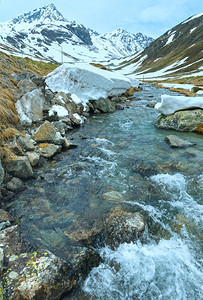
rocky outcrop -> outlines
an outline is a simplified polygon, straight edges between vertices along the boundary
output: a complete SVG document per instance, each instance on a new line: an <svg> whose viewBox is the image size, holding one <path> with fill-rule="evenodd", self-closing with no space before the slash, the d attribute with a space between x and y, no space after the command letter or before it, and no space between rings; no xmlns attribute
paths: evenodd
<svg viewBox="0 0 203 300"><path fill-rule="evenodd" d="M33 171L30 163L27 157L28 156L9 156L4 165L5 170L11 175L22 179L29 179L33 177Z"/></svg>
<svg viewBox="0 0 203 300"><path fill-rule="evenodd" d="M156 121L155 126L159 128L168 129L173 129L178 131L182 131L197 132L203 133L203 110L199 109L194 109L196 110L191 110L179 111L169 116L160 115Z"/></svg>
<svg viewBox="0 0 203 300"><path fill-rule="evenodd" d="M98 255L93 250L82 247L76 247L70 256L71 263L54 255L54 254L49 251L41 250L27 252L26 249L25 244L20 234L18 226L12 226L1 231L0 238L0 267L3 272L0 281L0 285L2 282L2 289L0 294L3 299L7 299L42 300L55 300L60 299L62 294L71 290L76 285L82 274L86 276L88 271L94 266L98 265L100 260ZM7 264L3 264L5 260Z"/></svg>
<svg viewBox="0 0 203 300"><path fill-rule="evenodd" d="M196 145L195 143L192 143L189 141L184 140L180 138L175 135L169 135L165 137L165 141L173 148L183 148Z"/></svg>
<svg viewBox="0 0 203 300"><path fill-rule="evenodd" d="M162 95L161 98L161 103L157 103L155 106L156 109L162 114L166 116L173 114L178 111L186 110L190 109L199 108L203 109L203 98L201 97L194 97L176 96Z"/></svg>

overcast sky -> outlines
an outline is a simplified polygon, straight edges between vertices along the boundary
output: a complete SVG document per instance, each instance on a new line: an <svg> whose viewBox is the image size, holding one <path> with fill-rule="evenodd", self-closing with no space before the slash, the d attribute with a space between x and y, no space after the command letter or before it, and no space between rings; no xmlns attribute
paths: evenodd
<svg viewBox="0 0 203 300"><path fill-rule="evenodd" d="M26 0L0 0L0 22L4 22L9 20L16 16L48 4L50 3L54 3L58 10L69 20L73 20L101 33L109 32L114 30L119 27L134 33L141 32L147 35L155 38L161 35L169 29L191 16L198 13L203 12L203 0L47 0L36 0L32 1Z"/></svg>

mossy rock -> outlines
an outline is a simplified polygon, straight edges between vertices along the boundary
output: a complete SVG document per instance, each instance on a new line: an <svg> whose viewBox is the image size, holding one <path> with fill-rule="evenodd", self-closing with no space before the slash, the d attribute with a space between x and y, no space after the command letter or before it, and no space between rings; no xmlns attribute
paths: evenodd
<svg viewBox="0 0 203 300"><path fill-rule="evenodd" d="M157 119L155 125L156 127L164 129L171 129L179 131L194 132L202 133L203 131L203 110L201 109L197 109L193 110L189 110L179 111L169 116L160 115Z"/></svg>

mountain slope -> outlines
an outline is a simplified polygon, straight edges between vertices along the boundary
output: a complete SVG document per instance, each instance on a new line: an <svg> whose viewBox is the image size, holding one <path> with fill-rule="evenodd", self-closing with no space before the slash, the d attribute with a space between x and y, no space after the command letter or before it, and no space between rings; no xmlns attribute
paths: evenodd
<svg viewBox="0 0 203 300"><path fill-rule="evenodd" d="M150 77L169 76L176 76L184 74L189 76L194 75L197 73L201 74L203 67L203 13L192 17L181 23L170 30L154 41L140 53L133 55L130 59L122 61L119 68L123 69L123 73L135 73L145 77L146 78Z"/></svg>
<svg viewBox="0 0 203 300"><path fill-rule="evenodd" d="M9 54L25 56L44 60L60 62L62 61L99 61L112 59L130 55L141 49L144 49L153 39L142 35L141 33L137 34L128 33L127 31L118 29L112 33L102 35L75 22L69 22L56 8L53 4L51 4L17 17L8 22L0 24L0 50L4 51Z"/></svg>

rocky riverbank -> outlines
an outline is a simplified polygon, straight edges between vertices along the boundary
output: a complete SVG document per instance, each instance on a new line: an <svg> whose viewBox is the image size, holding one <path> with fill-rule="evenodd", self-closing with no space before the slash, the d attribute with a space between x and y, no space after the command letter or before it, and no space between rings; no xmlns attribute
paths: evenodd
<svg viewBox="0 0 203 300"><path fill-rule="evenodd" d="M0 296L6 299L60 299L61 295L72 290L81 278L85 278L91 268L99 264L100 258L97 253L90 248L98 243L106 243L113 248L125 241L133 241L143 234L145 226L143 215L128 213L124 211L116 210L106 216L105 220L90 228L84 228L81 234L82 220L77 228L77 220L73 223L74 229L68 228L65 234L70 240L72 244L68 260L64 260L45 249L33 248L22 235L19 226L5 210L0 209L0 269L1 275ZM27 180L36 177L35 170L43 165L47 159L51 159L62 151L66 151L77 146L69 137L69 132L75 128L82 126L91 114L112 113L117 109L121 110L127 108L131 99L127 98L138 89L131 88L123 94L89 101L84 104L75 102L71 94L60 92L54 92L47 88L44 78L30 73L22 73L14 76L13 80L18 81L19 99L15 104L20 118L20 122L14 135L3 145L0 166L1 203L7 202L12 199L15 194L25 189ZM115 237L111 240L112 233Z"/></svg>

